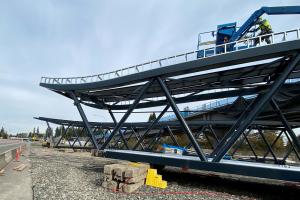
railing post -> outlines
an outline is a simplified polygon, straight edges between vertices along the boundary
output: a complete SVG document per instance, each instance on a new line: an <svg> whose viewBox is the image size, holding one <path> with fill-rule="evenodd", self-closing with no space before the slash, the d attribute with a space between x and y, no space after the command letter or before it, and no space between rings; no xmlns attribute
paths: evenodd
<svg viewBox="0 0 300 200"><path fill-rule="evenodd" d="M284 34L284 41L286 41L287 35L285 31Z"/></svg>

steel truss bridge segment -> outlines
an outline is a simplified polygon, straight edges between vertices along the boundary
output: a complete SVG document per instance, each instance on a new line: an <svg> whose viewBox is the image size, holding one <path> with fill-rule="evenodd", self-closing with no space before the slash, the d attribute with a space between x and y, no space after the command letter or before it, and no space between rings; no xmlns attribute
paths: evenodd
<svg viewBox="0 0 300 200"><path fill-rule="evenodd" d="M261 162L273 162L277 164L285 164L289 156L294 153L300 162L300 158L298 152L295 147L287 132L279 121L254 121L251 126L243 136L237 143L231 151L230 155L239 159ZM179 145L177 136L182 134L181 125L177 120L172 122L159 122L155 125L151 122L124 123L122 129L126 141L134 141L133 149L140 151L156 151L155 147L165 141L163 138L169 137L169 141L171 145ZM87 131L85 131L84 124L82 121L74 121L40 117L35 119L66 127L61 137L57 141L54 146L56 148L89 149L94 149L95 147L91 144L87 146L88 142L92 140ZM214 150L222 138L218 138L214 130L215 128L224 127L228 128L233 125L236 121L187 121L188 125L194 133L194 136L197 141L207 141L210 146L210 149ZM268 141L264 140L267 147L264 156L258 156L253 146L257 144L251 144L247 138L250 134L259 133L262 140L266 135L262 132L266 130L274 130L278 131L276 139L268 146ZM97 136L97 142L100 146L105 142L105 138L111 133L115 125L114 123L100 122L89 122L95 136ZM283 157L278 157L274 152L273 148L276 143L283 134L284 133L290 145L290 149L287 149ZM79 137L76 133L77 137L69 138L65 135L69 128L74 131L74 127L81 128L81 132L85 134L80 138L85 140L84 144L74 145L76 141L80 141ZM126 150L124 142L122 142L120 134L119 133L107 148L112 149L121 149ZM249 155L242 158L239 156L235 156L236 153L243 144L248 146L252 153L255 157L253 158ZM300 127L300 123L294 122L291 127ZM66 140L68 145L61 145L60 143L62 139ZM188 149L192 146L191 142L184 147ZM271 153L273 157L268 157L266 156ZM147 130L152 126L151 132Z"/></svg>
<svg viewBox="0 0 300 200"><path fill-rule="evenodd" d="M298 83L284 84L288 78L299 78L298 71L300 57L299 53L300 47L300 41L296 40L287 42L247 49L242 51L238 51L197 60L140 73L139 76L134 77L130 75L114 79L99 82L73 85L69 84L40 84L43 86L67 97L73 99L82 119L82 123L87 131L88 135L94 146L99 150L118 147L119 140L124 142L122 148L126 147L126 138L132 131L122 132L128 118L131 114L133 110L138 108L149 95L161 97L166 97L160 104L155 104L158 102L150 102L152 107L160 105L170 106L178 119L177 123L182 130L187 135L192 146L195 151L197 162L202 163L197 165L213 166L222 164L224 155L230 151L241 136L247 137L247 130L251 128L257 130L268 150L267 154L271 154L276 163L281 163L272 148L272 144L268 143L265 138L262 127L255 125L255 122L262 118L261 114L268 106L273 108L268 110L276 119L281 125L277 124L288 136L291 147L288 153L295 152L299 154L299 143L293 131L296 125L298 116L298 111L292 115L287 110L294 108L290 102L298 98L299 92L295 87ZM228 75L228 69L214 73L209 73L209 75L214 74L211 81L208 77L204 83L205 87L197 90L192 87L185 88L183 94L198 93L206 90L218 88L231 88L233 84L232 80L238 80L234 85L238 89L236 94L228 94L229 91L221 91L222 96L216 98L225 98L233 96L241 96L245 95L245 90L251 89L250 94L258 95L235 120L233 120L227 133L223 138L218 138L219 142L214 143L212 152L209 156L203 152L203 147L198 143L196 135L197 130L194 128L181 116L177 106L178 103L191 102L197 96L188 96L182 101L174 95L175 89L180 89L187 84L188 76L174 80L179 82L177 88L173 80L175 76L225 67L256 61L266 60L271 58L278 59L272 62L267 62L261 65L249 65L255 70L246 72L244 68L234 69L235 77ZM116 108L101 99L101 93L108 90L117 88L126 93L132 99L132 103L121 109L128 110L119 122L112 123L113 128L109 131L109 135L100 140L93 136L92 124L87 119L80 104L90 104L102 109L113 110ZM144 128L146 134L144 137L140 131L140 137L136 137L137 143L136 148L153 148L152 143L146 147L140 147L144 141L140 138L147 137L160 138L162 134L161 130L155 130L154 126L162 122L158 120ZM122 157L121 154L131 153L136 161L140 161L133 151L123 150L115 154L107 153L107 156L113 157L116 155ZM294 93L284 99L282 93L285 88L293 88L289 91L294 91ZM289 176L289 172L283 174L279 169L277 176L278 179L282 179L282 177ZM141 84L133 90L135 91L128 90L128 86L137 83ZM203 100L212 94L200 96L197 100ZM194 80L201 80L205 74L196 76ZM153 159L146 156L150 163ZM213 121L212 126L216 125L217 121ZM230 169L227 173L234 173ZM175 130L171 129L172 133L175 134ZM146 132L150 126L151 131ZM237 79L239 75L243 79ZM283 104L289 102L287 106ZM265 119L270 123L270 119ZM150 153L150 157L155 155ZM257 154L253 152L254 156Z"/></svg>

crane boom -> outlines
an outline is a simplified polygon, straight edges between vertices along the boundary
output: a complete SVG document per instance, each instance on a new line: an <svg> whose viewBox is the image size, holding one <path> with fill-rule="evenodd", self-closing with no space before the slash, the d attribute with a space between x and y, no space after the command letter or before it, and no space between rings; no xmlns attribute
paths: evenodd
<svg viewBox="0 0 300 200"><path fill-rule="evenodd" d="M261 16L265 13L269 15L273 15L292 14L300 14L300 6L281 6L279 7L263 7L258 10L255 11L246 21L239 29L239 30L234 33L230 39L229 42L232 42L241 39L258 20L260 16Z"/></svg>

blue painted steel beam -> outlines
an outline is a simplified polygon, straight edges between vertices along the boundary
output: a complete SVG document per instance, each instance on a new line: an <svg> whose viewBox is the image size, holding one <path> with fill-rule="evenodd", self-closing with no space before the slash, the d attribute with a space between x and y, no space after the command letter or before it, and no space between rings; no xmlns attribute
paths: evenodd
<svg viewBox="0 0 300 200"><path fill-rule="evenodd" d="M300 183L300 167L287 166L268 164L247 162L243 161L227 160L222 160L222 162L214 163L216 162L202 162L198 157L192 156L185 156L159 153L145 152L125 150L113 150L105 149L104 152L105 157L132 161L135 162L143 162L147 163L163 165L167 166L182 167L190 169L195 169L212 172L240 175L261 178L265 178L272 179L295 182Z"/></svg>

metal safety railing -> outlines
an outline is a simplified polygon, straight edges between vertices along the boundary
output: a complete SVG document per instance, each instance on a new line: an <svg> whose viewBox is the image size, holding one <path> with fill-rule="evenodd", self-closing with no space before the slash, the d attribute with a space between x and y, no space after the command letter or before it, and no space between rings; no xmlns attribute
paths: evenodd
<svg viewBox="0 0 300 200"><path fill-rule="evenodd" d="M106 73L88 76L74 77L62 78L42 77L40 82L47 84L81 84L95 82L112 79L145 71L170 65L182 63L204 58L228 53L271 44L281 43L287 41L296 40L300 40L300 28L276 33L274 33L249 38L246 38L236 41L199 50L189 52L177 55L148 62L137 65ZM202 55L199 58L199 53Z"/></svg>

